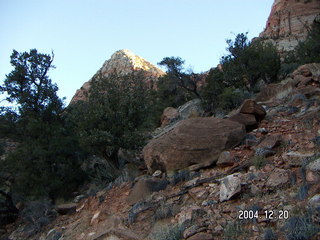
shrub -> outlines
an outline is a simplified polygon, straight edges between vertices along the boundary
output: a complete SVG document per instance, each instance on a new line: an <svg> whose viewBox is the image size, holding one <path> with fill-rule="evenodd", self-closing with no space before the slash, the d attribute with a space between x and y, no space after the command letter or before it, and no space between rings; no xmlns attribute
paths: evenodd
<svg viewBox="0 0 320 240"><path fill-rule="evenodd" d="M163 227L159 229L155 232L151 234L150 239L159 240L180 240L182 237L183 232L184 228L183 229L182 225L177 224L175 225L170 225Z"/></svg>
<svg viewBox="0 0 320 240"><path fill-rule="evenodd" d="M52 206L49 202L45 201L39 202L41 201L34 201L36 202L32 202L28 203L21 213L22 218L26 224L26 226L28 230L29 235L33 235L39 232L45 226L52 222L56 216L56 212L54 211Z"/></svg>
<svg viewBox="0 0 320 240"><path fill-rule="evenodd" d="M277 240L278 238L276 234L275 234L271 228L267 228L264 233L264 235L263 239L266 240Z"/></svg>
<svg viewBox="0 0 320 240"><path fill-rule="evenodd" d="M234 222L230 222L225 226L223 236L224 238L222 239L226 240L230 240L239 239L240 236L247 235L248 233L248 232L244 227L243 223L238 221Z"/></svg>
<svg viewBox="0 0 320 240"><path fill-rule="evenodd" d="M299 43L295 50L296 52L296 57L298 60L300 64L319 62L320 62L320 20L316 19L311 27L306 40L302 42Z"/></svg>
<svg viewBox="0 0 320 240"><path fill-rule="evenodd" d="M294 216L289 218L286 222L283 229L285 233L286 239L291 240L306 240L310 239L316 234L320 231L320 227L316 225L312 222L311 213L307 213L301 216Z"/></svg>
<svg viewBox="0 0 320 240"><path fill-rule="evenodd" d="M300 66L300 64L296 62L285 62L281 64L281 67L279 71L279 77L280 79L284 79L290 75L288 74L290 74Z"/></svg>
<svg viewBox="0 0 320 240"><path fill-rule="evenodd" d="M200 173L198 172L191 172L186 170L183 170L176 172L172 177L170 181L171 183L171 184L175 185L181 182L190 180L200 175Z"/></svg>
<svg viewBox="0 0 320 240"><path fill-rule="evenodd" d="M170 182L166 179L160 179L162 180L152 182L152 184L150 190L153 192L158 192L158 191L166 189L166 188Z"/></svg>
<svg viewBox="0 0 320 240"><path fill-rule="evenodd" d="M175 216L175 215L177 212L176 206L171 204L167 204L165 201L161 201L153 217L155 221L163 219L166 219Z"/></svg>
<svg viewBox="0 0 320 240"><path fill-rule="evenodd" d="M218 96L219 107L216 108L219 109L222 111L229 111L236 108L240 106L244 100L250 98L250 96L251 96L249 92L244 90L229 88L225 88L222 93Z"/></svg>
<svg viewBox="0 0 320 240"><path fill-rule="evenodd" d="M267 159L263 156L255 156L251 158L251 162L253 165L254 166L258 169L260 169L264 167L267 163Z"/></svg>

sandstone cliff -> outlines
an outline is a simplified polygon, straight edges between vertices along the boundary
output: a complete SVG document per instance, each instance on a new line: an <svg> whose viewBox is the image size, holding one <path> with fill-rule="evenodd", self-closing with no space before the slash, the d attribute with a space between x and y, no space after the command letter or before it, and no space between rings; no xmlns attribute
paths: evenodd
<svg viewBox="0 0 320 240"><path fill-rule="evenodd" d="M136 55L129 50L123 49L125 50L120 50L114 53L109 60L106 61L93 77L99 74L107 77L111 74L116 74L122 76L133 73L139 71L144 71L145 80L150 87L156 82L159 77L165 74L163 71L144 59ZM77 90L70 103L74 103L80 100L86 100L88 95L89 90L91 85L91 80L84 83L81 88Z"/></svg>
<svg viewBox="0 0 320 240"><path fill-rule="evenodd" d="M270 41L276 46L280 53L286 52L294 49L295 46L297 46L298 42L305 39L307 35L309 29L314 20L320 16L320 0L275 0L272 7L271 12L266 24L265 30L261 33L259 37Z"/></svg>

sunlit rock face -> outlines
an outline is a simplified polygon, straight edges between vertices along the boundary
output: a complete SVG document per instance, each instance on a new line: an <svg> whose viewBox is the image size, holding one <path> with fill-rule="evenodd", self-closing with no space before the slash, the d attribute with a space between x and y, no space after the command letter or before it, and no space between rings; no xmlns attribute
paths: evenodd
<svg viewBox="0 0 320 240"><path fill-rule="evenodd" d="M159 76L163 75L163 71L158 68L149 62L139 56L135 55L134 53L129 50L124 49L116 52L112 55L110 59L105 62L100 70L102 74L107 75L111 73L115 73L119 75L124 75L132 73L132 71L143 70L154 74L154 75L159 77Z"/></svg>
<svg viewBox="0 0 320 240"><path fill-rule="evenodd" d="M135 54L129 50L123 49L125 50L120 50L114 53L109 60L106 61L93 77L98 76L96 75L101 74L106 77L112 75L110 74L115 74L119 76L123 76L137 72L143 72L145 78L144 79L150 88L155 86L157 81L159 77L165 74L162 70L158 68L146 60ZM77 90L70 103L74 103L80 100L84 101L87 100L89 91L91 84L92 79L83 84L81 88Z"/></svg>
<svg viewBox="0 0 320 240"><path fill-rule="evenodd" d="M275 0L272 6L271 12L267 21L265 29L260 35L259 37L265 39L272 42L276 46L280 53L287 52L293 50L297 46L298 42L305 39L310 28L315 19L320 17L320 0Z"/></svg>

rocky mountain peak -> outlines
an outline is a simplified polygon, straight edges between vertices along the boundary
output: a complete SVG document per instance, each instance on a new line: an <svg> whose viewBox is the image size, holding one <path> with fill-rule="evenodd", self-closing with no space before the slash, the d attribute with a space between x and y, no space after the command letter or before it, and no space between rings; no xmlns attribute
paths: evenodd
<svg viewBox="0 0 320 240"><path fill-rule="evenodd" d="M147 84L152 85L151 82L156 82L160 76L166 74L162 70L152 64L143 58L135 54L131 51L126 49L121 50L117 51L112 55L110 59L106 60L102 66L93 77L98 76L96 75L101 74L106 77L111 74L115 74L119 76L123 76L134 73L140 71L144 71L145 80ZM70 103L74 103L80 100L87 100L89 90L91 86L91 78L89 81L84 83L81 88L77 90Z"/></svg>
<svg viewBox="0 0 320 240"><path fill-rule="evenodd" d="M265 39L272 42L276 46L280 53L290 51L294 49L297 46L298 42L305 39L312 24L316 18L320 16L320 0L275 0L272 7L269 17L266 24L265 30L261 33L259 37Z"/></svg>
<svg viewBox="0 0 320 240"><path fill-rule="evenodd" d="M131 73L135 71L141 70L154 73L156 75L160 76L164 74L164 72L146 60L139 56L134 54L132 51L125 49L117 51L111 56L110 60L105 61L105 62L102 67L98 72L100 72L100 71L105 75L107 75L111 73L115 73L119 75L126 75Z"/></svg>

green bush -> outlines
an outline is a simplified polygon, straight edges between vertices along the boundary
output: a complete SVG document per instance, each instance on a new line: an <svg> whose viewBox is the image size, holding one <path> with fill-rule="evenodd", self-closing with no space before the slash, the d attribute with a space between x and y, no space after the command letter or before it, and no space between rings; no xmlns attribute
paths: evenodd
<svg viewBox="0 0 320 240"><path fill-rule="evenodd" d="M82 155L78 147L77 140L72 136L65 135L66 129L61 129L57 126L42 125L38 121L39 132L33 132L33 138L28 138L28 142L21 142L15 150L8 154L4 162L5 167L14 175L14 180L13 191L32 198L50 197L52 199L59 197L68 197L83 181L85 176L81 169Z"/></svg>
<svg viewBox="0 0 320 240"><path fill-rule="evenodd" d="M229 88L225 88L221 94L218 97L219 106L216 108L221 110L219 111L229 111L238 107L242 104L244 100L250 98L250 93L244 90Z"/></svg>
<svg viewBox="0 0 320 240"><path fill-rule="evenodd" d="M297 69L300 65L296 56L296 51L294 50L287 52L286 53L283 57L281 64L281 66L279 72L279 80L284 79L290 75L293 71Z"/></svg>
<svg viewBox="0 0 320 240"><path fill-rule="evenodd" d="M260 169L264 167L267 163L267 159L263 156L255 156L251 158L251 162L253 165L254 166L258 169Z"/></svg>
<svg viewBox="0 0 320 240"><path fill-rule="evenodd" d="M181 88L176 81L175 77L174 77L170 75L166 75L162 77L158 81L157 85L158 89L157 94L158 99L157 104L160 114L162 114L162 112L165 108L170 106L176 108L182 105L188 101L192 99L192 96Z"/></svg>
<svg viewBox="0 0 320 240"><path fill-rule="evenodd" d="M320 20L316 19L311 27L306 40L299 43L295 50L296 52L296 57L298 61L300 64L320 62Z"/></svg>

